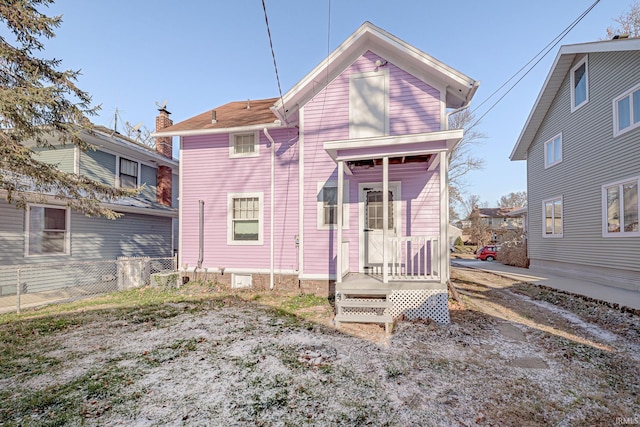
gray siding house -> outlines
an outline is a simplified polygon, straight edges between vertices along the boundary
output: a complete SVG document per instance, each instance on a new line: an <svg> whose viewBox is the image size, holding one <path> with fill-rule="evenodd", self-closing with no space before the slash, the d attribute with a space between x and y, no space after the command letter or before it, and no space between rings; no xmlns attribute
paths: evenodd
<svg viewBox="0 0 640 427"><path fill-rule="evenodd" d="M638 225L640 174L640 39L618 39L613 40L563 46L560 50L511 155L511 160L527 160L528 220L528 250L532 268L551 271L562 275L640 292L640 230Z"/></svg>
<svg viewBox="0 0 640 427"><path fill-rule="evenodd" d="M135 197L121 199L105 206L123 215L115 220L86 216L67 207L46 194L33 194L26 210L20 209L0 198L0 266L102 260L111 260L120 257L168 257L173 256L178 240L176 236L178 161L171 158L171 146L160 152L105 128L95 127L92 133L83 133L82 137L97 150L84 152L71 144L58 147L54 150L34 148L37 158L70 173L81 174L103 183L119 187L141 188L140 194Z"/></svg>

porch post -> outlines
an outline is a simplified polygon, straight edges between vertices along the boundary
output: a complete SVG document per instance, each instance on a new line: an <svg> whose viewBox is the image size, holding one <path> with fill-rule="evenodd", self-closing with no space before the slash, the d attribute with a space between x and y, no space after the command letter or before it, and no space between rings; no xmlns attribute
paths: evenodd
<svg viewBox="0 0 640 427"><path fill-rule="evenodd" d="M388 231L389 213L388 209L389 205L389 200L388 196L389 190L388 173L389 161L389 157L383 157L383 246L382 244L383 260L382 266L383 272L383 283L388 283L388 254L387 247Z"/></svg>
<svg viewBox="0 0 640 427"><path fill-rule="evenodd" d="M449 279L450 273L449 269L450 263L448 231L449 217L449 197L448 174L448 168L447 153L443 151L439 153L440 159L439 165L440 167L440 183L441 189L440 208L441 224L439 242L439 267L440 283L446 283Z"/></svg>
<svg viewBox="0 0 640 427"><path fill-rule="evenodd" d="M337 227L336 248L336 284L342 283L342 272L343 268L342 263L342 249L343 227L343 193L344 171L344 162L339 159L338 164L337 201L337 217L336 221Z"/></svg>

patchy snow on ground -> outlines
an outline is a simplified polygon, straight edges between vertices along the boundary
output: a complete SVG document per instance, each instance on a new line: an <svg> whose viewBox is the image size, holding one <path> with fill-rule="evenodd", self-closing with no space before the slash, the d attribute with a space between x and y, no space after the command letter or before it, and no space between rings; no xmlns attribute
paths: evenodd
<svg viewBox="0 0 640 427"><path fill-rule="evenodd" d="M487 293L478 299L494 308L487 312L468 306L452 305L450 326L428 322L400 322L390 336L378 325L349 325L341 330L300 320L255 303L234 301L216 304L167 303L151 309L114 314L107 312L75 327L32 340L44 357L58 362L48 369L16 377L0 377L0 389L11 403L31 394L55 389L93 372L126 374L127 381L113 390L97 393L85 404L103 408L77 420L89 425L114 426L214 425L219 426L253 425L286 426L317 425L463 426L476 425L613 425L617 417L637 417L640 412L640 386L631 374L640 371L640 363L630 355L628 345L615 353L549 331L541 323L551 317L564 319L575 328L574 335L588 335L609 343L623 343L625 339L567 310L501 289L502 294ZM540 314L526 314L526 322L500 313L516 313L517 303ZM507 294L510 306L499 306Z"/></svg>

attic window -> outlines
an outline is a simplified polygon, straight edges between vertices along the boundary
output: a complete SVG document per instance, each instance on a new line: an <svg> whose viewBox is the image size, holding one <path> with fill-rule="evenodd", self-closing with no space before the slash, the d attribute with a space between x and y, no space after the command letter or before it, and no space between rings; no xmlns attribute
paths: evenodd
<svg viewBox="0 0 640 427"><path fill-rule="evenodd" d="M230 134L230 157L234 158L237 157L255 157L259 155L259 146L258 142L259 138L257 132L246 133Z"/></svg>
<svg viewBox="0 0 640 427"><path fill-rule="evenodd" d="M571 70L571 111L573 112L588 102L588 65L587 56L586 56L576 64Z"/></svg>
<svg viewBox="0 0 640 427"><path fill-rule="evenodd" d="M119 168L120 188L138 188L138 162L132 161L125 158L120 158Z"/></svg>

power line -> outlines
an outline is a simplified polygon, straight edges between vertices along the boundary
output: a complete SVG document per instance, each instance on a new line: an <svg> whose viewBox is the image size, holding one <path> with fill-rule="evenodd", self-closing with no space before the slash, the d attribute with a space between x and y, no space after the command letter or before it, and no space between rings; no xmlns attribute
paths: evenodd
<svg viewBox="0 0 640 427"><path fill-rule="evenodd" d="M541 57L503 94L496 102L493 103L485 113L473 123L472 127L476 125L508 94L513 90L518 83L532 71L535 67L583 18L601 1L597 0L583 12L576 19L548 44L504 83L475 108L472 112L476 111L503 88L537 58Z"/></svg>
<svg viewBox="0 0 640 427"><path fill-rule="evenodd" d="M283 108L283 111L285 111L285 117L286 115L286 109L284 103L279 76L276 59L273 47L273 45L266 9L265 0L262 0L262 4L264 13L266 26L272 55L277 82L279 93Z"/></svg>

